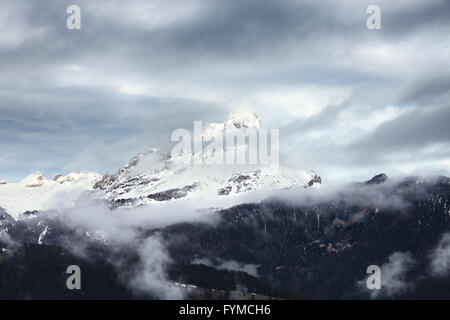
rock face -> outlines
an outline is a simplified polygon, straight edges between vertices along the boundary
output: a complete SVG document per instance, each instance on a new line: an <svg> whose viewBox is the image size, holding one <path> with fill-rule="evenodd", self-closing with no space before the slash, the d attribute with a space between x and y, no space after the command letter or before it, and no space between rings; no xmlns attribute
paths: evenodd
<svg viewBox="0 0 450 320"><path fill-rule="evenodd" d="M0 233L3 228L2 227L15 221L14 220L3 208L0 208Z"/></svg>
<svg viewBox="0 0 450 320"><path fill-rule="evenodd" d="M388 176L386 174L382 173L380 174L379 174L370 179L371 180L366 181L366 184L370 185L371 184L380 184L385 182L386 180L387 182Z"/></svg>

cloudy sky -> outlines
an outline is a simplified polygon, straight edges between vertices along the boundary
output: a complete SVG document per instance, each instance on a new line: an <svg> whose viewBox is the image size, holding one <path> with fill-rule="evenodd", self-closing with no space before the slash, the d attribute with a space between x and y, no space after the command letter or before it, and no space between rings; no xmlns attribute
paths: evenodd
<svg viewBox="0 0 450 320"><path fill-rule="evenodd" d="M412 174L450 174L450 0L387 0L383 1L287 0L208 0L48 1L1 0L0 6L0 180L18 180L38 169L48 176L75 171L92 170L104 173L113 171L127 162L131 156L150 147L170 145L170 133L176 128L192 128L194 120L222 122L231 110L241 107L250 108L262 118L264 128L280 128L281 160L291 166L313 169L326 180L365 179L381 171L391 175ZM81 30L70 30L66 28L67 6L77 4L81 9ZM380 6L382 30L368 30L366 8L372 4Z"/></svg>

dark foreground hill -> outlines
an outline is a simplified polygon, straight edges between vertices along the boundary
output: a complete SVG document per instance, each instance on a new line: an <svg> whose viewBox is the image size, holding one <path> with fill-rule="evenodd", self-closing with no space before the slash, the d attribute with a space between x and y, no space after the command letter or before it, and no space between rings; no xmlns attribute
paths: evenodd
<svg viewBox="0 0 450 320"><path fill-rule="evenodd" d="M187 298L236 298L235 292L252 292L280 298L354 299L377 298L450 298L450 242L447 233L450 229L450 179L445 177L430 179L410 178L391 183L385 176L379 176L365 183L355 184L321 198L303 198L289 197L273 199L257 204L245 204L218 212L220 220L217 224L187 223L176 224L157 230L143 230L143 235L157 234L163 239L171 258L166 270L167 276L173 283L193 285ZM37 237L26 236L36 231L28 225L18 223L9 225L11 240L21 243L0 254L0 298L154 298L152 294L137 293L128 287L125 275L137 260L133 250L112 250L106 245L101 246L92 244L89 261L76 256L62 240L77 233L54 221L53 229L58 231L52 245L41 245L29 243ZM65 269L68 264L78 264L83 267L84 286L82 292L69 291L64 286L66 278ZM366 286L366 268L371 265L381 266L382 289L370 292ZM126 261L118 270L116 260ZM221 289L222 295L214 294Z"/></svg>

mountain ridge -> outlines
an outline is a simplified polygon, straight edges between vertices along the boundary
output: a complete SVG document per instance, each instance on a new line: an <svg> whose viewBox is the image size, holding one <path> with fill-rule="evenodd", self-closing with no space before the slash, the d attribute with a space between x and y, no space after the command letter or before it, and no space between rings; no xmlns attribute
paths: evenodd
<svg viewBox="0 0 450 320"><path fill-rule="evenodd" d="M277 166L257 164L217 164L210 161L220 155L224 156L229 151L236 152L251 148L245 144L236 143L224 150L216 150L199 154L193 153L191 162L186 162L186 154L166 154L155 148L150 148L133 156L126 165L120 168L114 173L101 176L94 172L71 173L65 176L56 174L48 180L40 171L34 172L19 182L0 184L0 205L17 220L26 212L30 212L70 207L75 204L78 197L85 192L90 192L95 199L109 201L112 207L145 205L175 201L179 199L209 199L205 206L214 207L225 198L255 191L261 192L300 187L318 187L323 179L312 170L297 170L276 164ZM263 130L261 120L254 112L244 109L232 111L224 122L208 124L199 137L205 140L222 135L230 130L234 133L245 133L249 130Z"/></svg>

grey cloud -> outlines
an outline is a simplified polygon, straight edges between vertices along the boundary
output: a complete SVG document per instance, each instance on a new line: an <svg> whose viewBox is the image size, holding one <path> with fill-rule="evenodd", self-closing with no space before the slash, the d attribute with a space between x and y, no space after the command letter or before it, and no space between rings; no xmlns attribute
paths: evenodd
<svg viewBox="0 0 450 320"><path fill-rule="evenodd" d="M73 208L48 211L40 213L39 217L43 222L47 219L58 221L71 230L75 231L75 235L68 233L64 246L73 253L85 259L89 257L85 249L91 244L90 239L85 236L86 232L104 243L110 244L109 248L113 254L123 252L122 250L135 253L139 260L134 269L124 272L123 260L119 257L110 262L120 271L122 281L138 293L150 293L161 299L180 299L184 296L183 292L168 279L167 268L172 262L164 241L157 233L149 235L145 231L153 230L177 223L188 222L196 222L214 226L219 220L219 216L212 211L204 210L200 211L195 205L186 200L177 201L163 206L158 205L154 206L150 205L132 208L122 208L111 210L103 201L93 199L92 194L87 192L80 196ZM4 236L0 232L0 241L6 241ZM74 235L76 240L70 238ZM25 223L31 223L25 219Z"/></svg>
<svg viewBox="0 0 450 320"><path fill-rule="evenodd" d="M419 150L432 143L450 143L450 128L448 124L450 120L450 107L447 107L428 110L415 110L393 120L385 122L378 126L374 133L347 147L348 152L356 152L363 157L365 161L370 161L370 158L376 158L384 152L400 152L405 149L411 152Z"/></svg>
<svg viewBox="0 0 450 320"><path fill-rule="evenodd" d="M257 268L258 270L259 265L242 263L237 261L232 260L228 260L218 259L218 261L214 263L209 259L204 258L200 259L196 259L191 262L193 264L201 264L212 267L216 269L221 270L239 271L244 272L255 277L258 277L258 273Z"/></svg>
<svg viewBox="0 0 450 320"><path fill-rule="evenodd" d="M125 98L117 94L109 94L100 92L90 93L83 90L74 90L68 94L64 90L45 93L58 100L67 97L63 106L59 101L26 103L21 103L20 98L7 105L5 99L0 105L6 104L2 115L6 120L0 120L3 152L0 158L0 164L5 168L25 167L27 171L40 169L44 171L59 170L65 171L76 170L96 170L102 172L113 170L127 162L134 154L153 146L167 149L170 145L170 133L177 128L190 128L194 120L208 120L207 112L214 108L211 104L172 98ZM54 164L55 158L65 163L66 167ZM191 111L182 117L178 115L184 112L185 108ZM47 161L48 165L42 166L42 161ZM23 106L17 108L18 104ZM215 108L219 112L220 108Z"/></svg>
<svg viewBox="0 0 450 320"><path fill-rule="evenodd" d="M338 184L330 186L328 185L323 186L319 189L306 189L294 188L275 193L274 199L278 201L296 206L302 206L306 203L311 206L327 203L337 205L345 204L349 207L367 207L376 210L404 210L410 207L411 203L404 199L404 195L398 189L398 179L389 179L381 185L349 184ZM424 190L423 194L426 194Z"/></svg>
<svg viewBox="0 0 450 320"><path fill-rule="evenodd" d="M166 269L171 260L166 250L159 239L155 237L152 237L145 240L138 250L140 254L141 261L134 276L130 281L130 285L135 289L139 291L150 292L165 300L170 299L182 299L184 295L181 289L175 286L167 280Z"/></svg>
<svg viewBox="0 0 450 320"><path fill-rule="evenodd" d="M409 34L419 32L423 29L430 28L439 25L443 27L448 27L449 23L448 19L446 19L446 13L450 8L450 3L447 1L438 0L436 1L430 1L426 2L422 1L416 1L412 4L400 3L397 10L390 10L388 2L384 1L380 2L380 7L384 16L388 19L384 19L384 26L383 28L390 31L387 35L388 37L393 34L404 36L405 34ZM383 10L385 8L388 10Z"/></svg>
<svg viewBox="0 0 450 320"><path fill-rule="evenodd" d="M430 255L431 263L430 265L431 269L431 274L436 277L443 277L447 275L450 271L450 233L446 233L442 235L442 236L437 246Z"/></svg>
<svg viewBox="0 0 450 320"><path fill-rule="evenodd" d="M447 105L448 109L448 103L450 100L450 78L448 74L441 75L432 73L428 78L423 79L418 83L413 84L412 86L405 95L400 101L404 104L427 105L434 105L443 106Z"/></svg>
<svg viewBox="0 0 450 320"><path fill-rule="evenodd" d="M132 1L126 5L120 1L78 1L82 11L82 29L75 31L65 29L66 9L71 1L2 1L1 11L9 14L3 18L8 31L21 41L0 43L0 135L0 173L3 178L13 176L22 177L32 170L59 171L91 169L105 172L114 170L135 153L156 145L167 147L167 136L173 128L192 126L192 120L223 121L228 110L243 102L261 115L266 125L281 128L283 153L289 162L314 169L327 178L340 177L350 170L361 179L384 166L399 165L394 153L401 150L410 168L422 162L448 160L450 155L444 151L425 154L417 151L439 142L447 145L443 123L448 117L448 96L449 62L447 53L449 20L445 17L450 5L445 1L413 1L406 5L400 2L377 1L382 11L382 30L370 31L366 28L366 8L372 1L264 1ZM303 91L313 86L315 98L337 89L351 94L342 101L330 102L311 116L297 116L295 111L303 109L295 95L283 102L284 89L294 94ZM362 120L389 106L399 111L407 109L411 112L383 120L375 130L352 123L353 119ZM266 95L273 95L277 105L272 106ZM119 91L127 87L140 89L134 92Z"/></svg>
<svg viewBox="0 0 450 320"><path fill-rule="evenodd" d="M412 288L413 284L407 281L407 272L412 268L415 263L415 261L412 256L409 252L404 253L402 252L395 252L389 257L389 261L380 267L381 271L381 291L389 296L393 296L401 293ZM378 292L371 292L376 296Z"/></svg>
<svg viewBox="0 0 450 320"><path fill-rule="evenodd" d="M363 280L358 283L361 289L370 293L372 298L383 297L394 297L406 292L414 287L414 284L407 279L407 274L415 264L415 260L409 252L395 252L389 256L389 261L380 266L381 274L381 288L379 289L369 290L366 286L366 280Z"/></svg>

